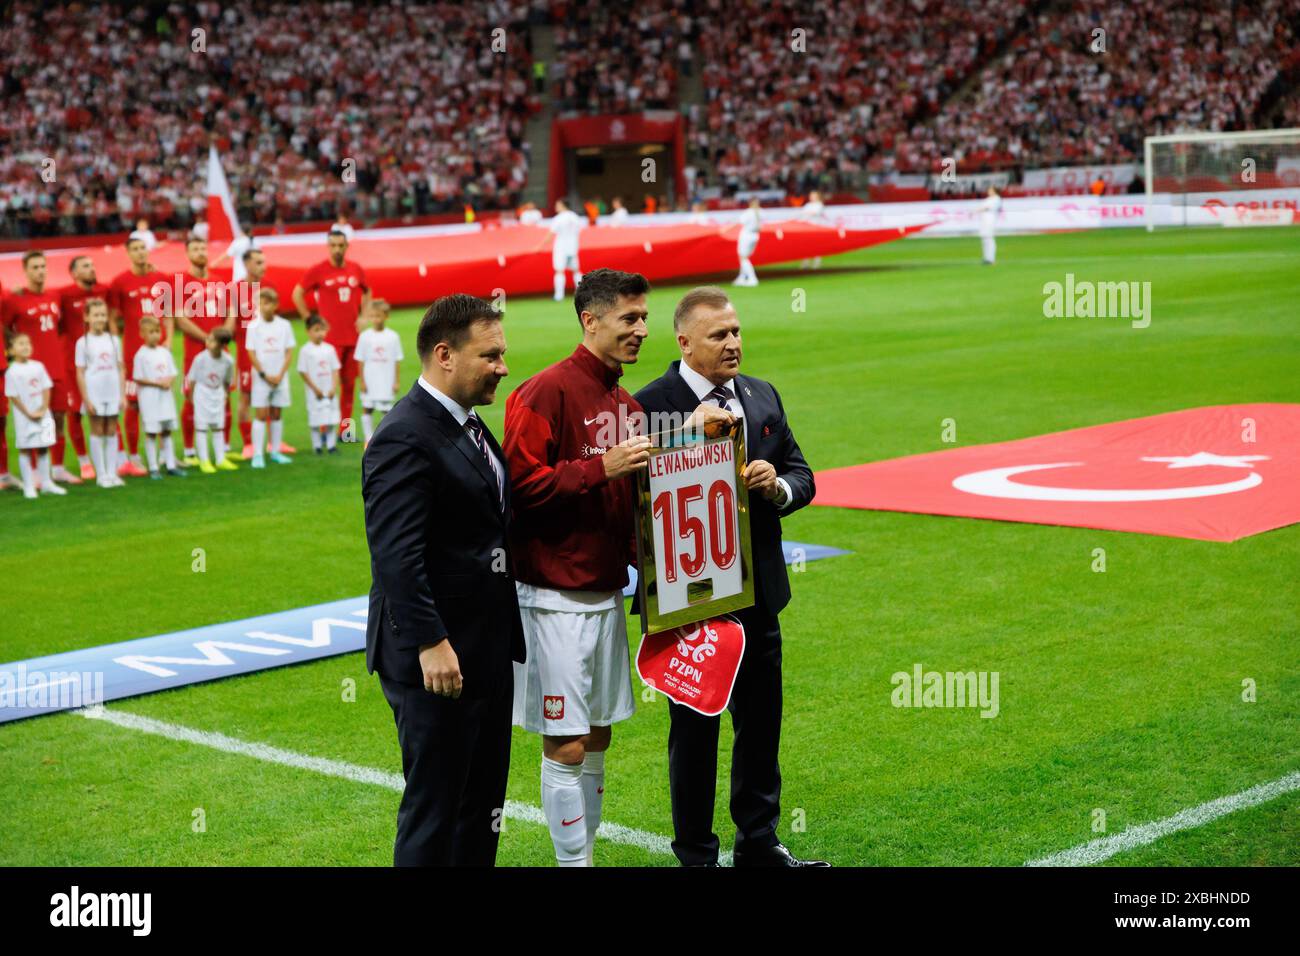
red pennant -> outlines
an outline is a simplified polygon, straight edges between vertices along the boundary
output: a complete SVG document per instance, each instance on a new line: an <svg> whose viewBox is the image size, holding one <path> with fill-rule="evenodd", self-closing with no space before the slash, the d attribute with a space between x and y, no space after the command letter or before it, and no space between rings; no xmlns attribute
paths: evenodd
<svg viewBox="0 0 1300 956"><path fill-rule="evenodd" d="M637 671L645 683L674 701L707 716L717 716L727 708L744 651L745 639L743 626L732 617L719 617L643 638L637 656Z"/></svg>

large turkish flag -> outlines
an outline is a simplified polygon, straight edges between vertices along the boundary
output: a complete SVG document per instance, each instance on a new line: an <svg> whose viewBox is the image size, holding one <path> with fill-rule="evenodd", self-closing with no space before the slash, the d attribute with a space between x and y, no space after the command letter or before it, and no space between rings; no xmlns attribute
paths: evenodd
<svg viewBox="0 0 1300 956"><path fill-rule="evenodd" d="M1300 405L1259 403L1197 408L999 443L961 448L818 472L815 504L1118 530L1227 542L1300 521Z"/></svg>

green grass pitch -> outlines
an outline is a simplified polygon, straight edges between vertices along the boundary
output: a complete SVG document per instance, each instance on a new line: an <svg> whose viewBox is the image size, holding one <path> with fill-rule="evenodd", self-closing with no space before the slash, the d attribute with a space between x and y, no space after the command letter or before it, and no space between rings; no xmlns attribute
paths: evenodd
<svg viewBox="0 0 1300 956"><path fill-rule="evenodd" d="M852 550L792 575L794 599L784 616L783 840L797 852L845 865L1016 865L1090 841L1101 809L1108 835L1300 770L1299 526L1227 544L1039 525L808 507L785 522L786 537ZM1000 238L998 266L980 266L977 240L914 240L829 259L821 272L764 269L760 288L734 290L745 342L744 370L776 383L806 455L816 470L941 449L942 420L955 419L959 445L999 441L1208 404L1300 401L1300 230L1107 231L1103 233ZM360 445L328 459L300 453L292 465L156 483L137 479L114 493L82 486L61 500L0 494L1 660L16 660L361 595L370 585L359 485ZM0 726L0 864L390 864L398 794L391 789L341 780L64 714ZM401 771L392 715L359 653L109 704L116 710L393 773ZM1300 864L1300 792L1114 856L1109 864ZM608 763L605 820L670 837L666 763L667 704L640 698L636 717L616 727ZM579 335L571 304L522 297L507 304L509 388L571 351ZM999 671L1000 715L982 720L974 709L894 709L889 675L919 662L927 669ZM1152 282L1152 325L1134 330L1126 319L1044 319L1043 283L1076 278ZM649 343L624 380L635 391L677 357L669 317L683 285L652 292ZM540 825L508 821L498 862L509 865L552 865L548 835ZM539 803L539 740L516 729L509 798ZM598 864L671 866L674 859L633 845L601 841ZM729 720L724 720L716 827L728 849ZM301 384L295 381L286 439L308 449ZM394 317L409 352L402 381L413 382L415 309ZM500 435L505 389L483 418ZM1107 572L1091 571L1093 548L1107 551ZM193 548L206 549L206 573L191 571ZM1256 681L1257 702L1242 701L1243 679ZM345 679L356 680L356 701L342 700ZM792 311L796 288L806 293L806 312ZM191 827L201 807L207 831Z"/></svg>

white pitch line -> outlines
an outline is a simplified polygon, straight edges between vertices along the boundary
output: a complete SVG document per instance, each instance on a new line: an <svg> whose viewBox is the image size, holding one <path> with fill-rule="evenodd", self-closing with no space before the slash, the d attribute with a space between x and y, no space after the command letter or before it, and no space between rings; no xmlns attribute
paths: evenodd
<svg viewBox="0 0 1300 956"><path fill-rule="evenodd" d="M1094 840L1055 854L1027 862L1025 866L1086 866L1102 862L1117 854L1146 845L1177 832L1202 826L1228 814L1255 806L1300 789L1300 771L1296 771L1276 780L1257 785L1241 792L1223 797L1186 809L1166 818L1126 829L1119 834Z"/></svg>
<svg viewBox="0 0 1300 956"><path fill-rule="evenodd" d="M216 732L200 730L118 710L109 710L101 705L74 711L84 717L108 722L117 726L284 766L305 770L340 779L383 787L401 793L404 788L404 780L401 774L305 754L264 744L245 741ZM633 846L655 854L672 855L671 840L661 835L602 821L597 835L611 842ZM543 811L535 805L514 801L506 801L505 818L545 826L547 822ZM720 862L730 866L731 853L721 854Z"/></svg>

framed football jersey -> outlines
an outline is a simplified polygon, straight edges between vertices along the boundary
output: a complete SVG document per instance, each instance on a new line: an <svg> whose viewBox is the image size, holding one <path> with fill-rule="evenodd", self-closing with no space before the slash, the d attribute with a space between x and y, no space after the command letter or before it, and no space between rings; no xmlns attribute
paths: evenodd
<svg viewBox="0 0 1300 956"><path fill-rule="evenodd" d="M637 534L638 584L643 634L650 635L712 618L754 605L748 494L740 474L745 464L744 432L740 420L728 426L711 425L706 431L680 429L654 435L647 469L637 474Z"/></svg>

